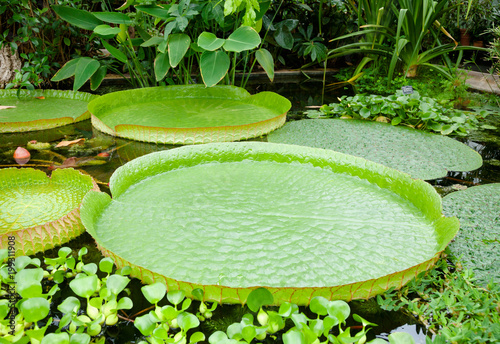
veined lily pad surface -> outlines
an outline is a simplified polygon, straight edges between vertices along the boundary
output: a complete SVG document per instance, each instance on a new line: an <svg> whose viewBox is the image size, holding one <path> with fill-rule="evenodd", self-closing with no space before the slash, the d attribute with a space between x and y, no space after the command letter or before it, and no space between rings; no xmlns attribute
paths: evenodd
<svg viewBox="0 0 500 344"><path fill-rule="evenodd" d="M257 142L219 143L184 147L149 154L131 161L115 171L110 180L111 198L107 193L89 192L84 198L81 209L82 221L104 254L113 258L119 266L131 265L135 276L147 283L162 281L170 290L181 289L189 293L195 288L204 288L205 299L227 303L244 303L250 291L260 286L270 289L277 304L288 301L306 305L314 295L347 300L370 297L394 286L399 288L420 272L431 267L458 229L458 219L442 217L440 197L430 185L400 172L363 159L331 151L305 147Z"/></svg>
<svg viewBox="0 0 500 344"><path fill-rule="evenodd" d="M109 93L89 103L89 109L92 114L92 125L101 131L111 135L141 141L172 144L189 144L243 140L264 135L284 124L287 112L292 106L287 99L273 92L262 92L252 96L244 89L233 86L216 86L207 88L203 85L186 85L145 88Z"/></svg>
<svg viewBox="0 0 500 344"><path fill-rule="evenodd" d="M284 127L268 135L268 142L292 144L328 149L365 158L409 174L413 177L428 180L441 178L446 176L448 171L472 171L482 166L482 158L478 153L469 147L449 137L429 133L409 128L394 126L389 124L358 120L330 119L320 119L316 120L304 120L287 123Z"/></svg>
<svg viewBox="0 0 500 344"><path fill-rule="evenodd" d="M10 90L0 90L0 107L9 107L0 110L0 133L11 132L22 132L48 129L62 126L90 118L90 114L87 109L87 105L90 100L99 96L81 92L53 90L36 90L31 93L21 89L19 99L17 96L17 90Z"/></svg>
<svg viewBox="0 0 500 344"><path fill-rule="evenodd" d="M65 169L55 170L50 178L42 171L29 168L9 168L0 170L0 248L7 248L9 244L9 238L15 237L14 244L16 256L33 254L40 251L44 251L64 243L86 231L81 223L79 215L79 206L85 194L90 190L99 190L91 177L72 169Z"/></svg>
<svg viewBox="0 0 500 344"><path fill-rule="evenodd" d="M498 255L500 251L500 184L496 183L471 187L463 191L454 192L443 198L443 209L445 214L458 217L461 225L460 232L450 246L451 251L456 258L460 260L465 267L473 270L478 282L485 286L491 281L496 284L500 283L500 260Z"/></svg>

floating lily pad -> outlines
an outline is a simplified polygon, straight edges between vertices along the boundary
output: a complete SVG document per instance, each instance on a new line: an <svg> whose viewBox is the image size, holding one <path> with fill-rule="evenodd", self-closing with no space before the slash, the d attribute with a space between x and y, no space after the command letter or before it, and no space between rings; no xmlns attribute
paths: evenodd
<svg viewBox="0 0 500 344"><path fill-rule="evenodd" d="M292 106L287 99L273 92L262 92L252 96L244 89L233 86L216 86L207 88L203 85L153 87L115 92L107 94L89 103L89 109L92 114L92 124L101 131L110 135L141 141L171 144L189 144L243 140L264 135L284 124L287 112Z"/></svg>
<svg viewBox="0 0 500 344"><path fill-rule="evenodd" d="M403 127L369 121L334 119L322 119L318 120L304 120L287 123L284 127L268 135L268 142L294 144L329 149L344 153L361 157L410 174L412 177L427 180L445 177L448 171L470 171L479 168L482 164L482 157L471 148L451 138Z"/></svg>
<svg viewBox="0 0 500 344"><path fill-rule="evenodd" d="M90 190L99 190L91 177L72 169L55 170L50 178L42 171L29 168L20 169L12 168L0 169L0 248L8 248L10 238L15 237L13 243L17 255L28 255L49 249L62 244L86 231L80 222L79 207L84 195Z"/></svg>
<svg viewBox="0 0 500 344"><path fill-rule="evenodd" d="M446 215L459 217L461 228L455 240L449 245L454 256L461 261L463 265L473 270L479 284L487 285L491 280L496 284L500 283L500 183L472 187L465 190L452 193L443 198L443 210Z"/></svg>
<svg viewBox="0 0 500 344"><path fill-rule="evenodd" d="M393 287L399 288L420 272L431 267L459 228L457 218L444 218L441 214L441 198L429 184L387 167L359 158L331 151L306 147L255 142L219 143L184 147L148 154L118 168L109 180L113 199L106 193L90 192L83 199L81 211L82 221L104 254L113 258L119 266L131 265L135 276L147 283L162 281L170 290L181 289L189 294L194 288L203 288L206 299L226 303L244 303L250 291L260 286L270 289L277 304L288 301L306 305L314 295L347 300L370 297Z"/></svg>
<svg viewBox="0 0 500 344"><path fill-rule="evenodd" d="M0 110L0 133L13 132L23 132L47 129L63 126L90 118L90 114L87 110L87 105L90 100L99 96L86 93L69 91L49 90L36 90L31 93L25 90L21 90L19 99L17 96L17 90L0 90L0 106L10 106L14 107Z"/></svg>

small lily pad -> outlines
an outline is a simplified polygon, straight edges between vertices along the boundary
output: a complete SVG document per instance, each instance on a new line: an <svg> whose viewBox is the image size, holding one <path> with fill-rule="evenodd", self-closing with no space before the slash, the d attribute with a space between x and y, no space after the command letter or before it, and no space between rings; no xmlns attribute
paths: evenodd
<svg viewBox="0 0 500 344"><path fill-rule="evenodd" d="M307 305L314 296L347 300L371 297L392 287L399 288L419 273L431 267L458 230L457 218L444 218L441 213L441 199L431 185L400 172L360 158L323 149L258 142L216 143L183 147L149 154L131 161L116 170L110 180L111 199L107 193L89 192L82 201L81 220L104 254L113 258L119 267L130 265L134 276L146 283L163 282L169 290L182 290L189 296L194 289L202 288L205 300L229 303L245 303L251 291L260 287L269 288L277 305L285 301Z"/></svg>
<svg viewBox="0 0 500 344"><path fill-rule="evenodd" d="M72 169L55 170L50 178L42 171L29 168L20 169L14 168L0 169L0 248L6 248L10 245L15 247L16 255L29 255L55 247L64 243L84 232L84 228L81 224L79 214L79 206L85 194L90 190L99 190L91 177Z"/></svg>
<svg viewBox="0 0 500 344"><path fill-rule="evenodd" d="M244 140L264 135L284 124L287 112L292 104L285 98L273 92L262 92L251 96L245 89L233 86L216 86L207 88L203 85L183 85L145 88L109 93L89 103L89 109L92 114L92 125L106 134L140 141L173 144L188 144Z"/></svg>
<svg viewBox="0 0 500 344"><path fill-rule="evenodd" d="M495 183L471 187L463 191L454 192L443 198L443 211L448 216L458 216L460 223L460 230L455 239L450 245L450 249L454 256L461 261L463 265L473 270L479 284L486 285L492 280L496 284L500 283L500 183Z"/></svg>
<svg viewBox="0 0 500 344"><path fill-rule="evenodd" d="M429 133L408 128L370 121L334 119L318 119L316 120L304 120L287 123L284 127L268 135L268 142L294 144L334 150L340 152L361 157L407 173L415 178L430 180L445 177L448 171L470 171L479 168L482 164L482 157L471 148L449 137Z"/></svg>
<svg viewBox="0 0 500 344"><path fill-rule="evenodd" d="M14 106L14 108L5 109L0 112L0 133L33 131L53 128L62 126L84 120L90 118L90 114L87 109L87 105L90 100L99 96L81 92L53 90L36 90L32 92L20 90L19 99L17 95L17 90L0 90L0 105L5 106Z"/></svg>

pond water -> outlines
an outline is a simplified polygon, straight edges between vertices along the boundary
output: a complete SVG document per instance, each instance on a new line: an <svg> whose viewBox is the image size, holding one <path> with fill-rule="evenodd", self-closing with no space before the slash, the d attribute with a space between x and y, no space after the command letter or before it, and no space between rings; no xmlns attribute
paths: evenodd
<svg viewBox="0 0 500 344"><path fill-rule="evenodd" d="M152 152L175 148L175 146L139 142L111 137L94 129L89 120L72 125L48 130L24 133L0 134L0 168L18 166L13 159L14 150L19 146L25 147L29 141L46 142L52 143L52 149L39 151L31 150L31 160L26 166L37 168L49 173L56 163L79 168L91 175L97 180L102 191L109 192L107 184L112 173L120 166L135 158ZM498 131L485 130L472 133L461 141L480 153L484 161L483 167L471 172L451 172L444 178L430 182L440 193L444 194L458 188L458 185L470 187L476 185L500 182L500 136ZM291 99L292 109L288 116L288 120L300 120L306 107L312 107L336 101L337 97L343 94L352 94L349 90L322 93L322 83L313 80L303 83L293 83L254 85L249 87L250 92L273 91ZM386 338L390 332L400 331L411 333L418 343L425 343L425 328L417 324L412 318L400 313L382 311L374 300L351 302L352 313L356 313L379 325L369 332L374 336ZM110 333L114 343L130 343L132 337L140 335L131 324L123 324L117 333ZM92 249L93 260L98 261L101 254L95 249L90 235L84 234L67 245L78 248L84 245ZM227 315L238 311L238 306L221 306L214 317L214 323ZM82 143L56 148L55 143L65 140L74 140L81 138L85 139ZM500 114L489 118L489 123L500 128ZM142 300L134 300L135 309L140 310L149 306ZM139 294L140 283L134 282L135 286L132 290ZM100 153L107 153L110 155L101 159L94 159ZM265 136L254 140L266 141ZM109 89L102 92L111 92Z"/></svg>

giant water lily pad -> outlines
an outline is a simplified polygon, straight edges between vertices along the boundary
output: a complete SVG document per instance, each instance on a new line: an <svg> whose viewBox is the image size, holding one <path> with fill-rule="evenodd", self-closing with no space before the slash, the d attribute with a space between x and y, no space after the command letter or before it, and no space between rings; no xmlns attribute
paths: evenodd
<svg viewBox="0 0 500 344"><path fill-rule="evenodd" d="M443 209L445 214L459 217L461 230L455 239L450 245L450 249L455 257L461 261L463 265L473 270L479 284L487 285L491 281L496 284L500 283L500 183L472 187L463 191L457 191L446 196L443 200Z"/></svg>
<svg viewBox="0 0 500 344"><path fill-rule="evenodd" d="M261 285L270 289L277 304L288 301L306 305L314 295L347 300L370 297L392 287L399 288L420 272L431 267L458 229L458 219L442 217L440 197L430 185L400 172L363 159L331 151L306 147L255 142L187 146L140 157L118 168L110 179L111 198L107 193L90 192L83 199L81 211L82 221L105 255L113 257L119 266L131 265L135 276L147 283L162 281L171 289L182 289L188 293L195 288L204 288L206 300L231 303L245 302L250 291Z"/></svg>
<svg viewBox="0 0 500 344"><path fill-rule="evenodd" d="M389 124L358 120L328 119L320 119L316 120L304 120L287 123L284 127L268 135L268 142L294 144L329 149L361 157L390 167L408 173L413 177L428 180L445 177L448 171L470 171L479 168L482 164L482 157L471 148L449 137L428 133L410 128L393 126Z"/></svg>
<svg viewBox="0 0 500 344"><path fill-rule="evenodd" d="M22 89L18 98L17 94L17 90L0 90L0 133L11 132L23 132L47 129L58 127L84 120L90 118L90 114L87 109L87 105L90 100L99 97L97 96L82 92L51 90L35 90L33 93Z"/></svg>
<svg viewBox="0 0 500 344"><path fill-rule="evenodd" d="M28 255L49 249L64 243L81 234L85 230L80 221L79 214L79 207L84 195L90 190L99 190L91 177L72 169L55 170L50 178L42 171L29 168L22 169L9 168L0 170L0 248L7 248L12 241L17 255Z"/></svg>
<svg viewBox="0 0 500 344"><path fill-rule="evenodd" d="M92 124L101 131L111 135L141 141L172 144L189 144L243 140L264 135L284 124L287 112L292 106L287 99L273 92L262 92L251 96L245 89L233 86L218 86L207 88L203 85L187 85L183 86L175 86L155 87L114 92L107 94L89 103L89 109L92 114Z"/></svg>

